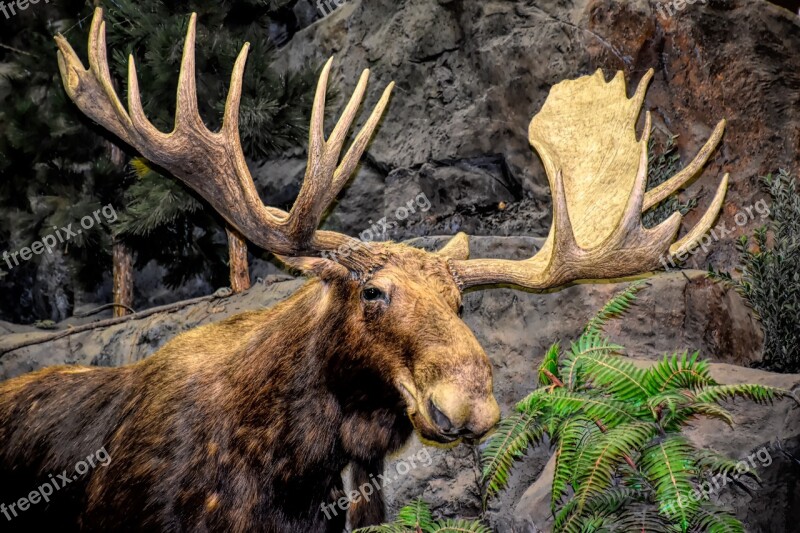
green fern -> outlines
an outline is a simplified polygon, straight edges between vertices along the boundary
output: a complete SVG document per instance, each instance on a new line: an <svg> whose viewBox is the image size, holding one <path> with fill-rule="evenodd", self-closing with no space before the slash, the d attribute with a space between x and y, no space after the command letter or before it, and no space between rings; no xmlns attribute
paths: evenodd
<svg viewBox="0 0 800 533"><path fill-rule="evenodd" d="M560 347L559 343L554 343L546 353L543 360L539 368L538 377L539 375L539 385L544 386L552 384L551 376L553 376L560 379L558 366L559 362Z"/></svg>
<svg viewBox="0 0 800 533"><path fill-rule="evenodd" d="M655 442L643 451L639 466L642 472L653 485L655 489L656 502L661 513L667 517L676 521L682 531L687 531L691 520L696 515L699 505L697 501L689 496L695 488L692 481L696 474L693 456L694 449L685 437L673 433L661 441Z"/></svg>
<svg viewBox="0 0 800 533"><path fill-rule="evenodd" d="M572 466L575 462L579 451L582 452L588 448L583 444L593 438L595 434L600 433L599 427L591 419L580 417L572 417L564 420L559 431L555 436L556 442L555 449L556 463L552 485L551 502L551 510L555 513L561 499L568 493L573 481L573 470ZM486 456L490 453L488 449L484 452Z"/></svg>
<svg viewBox="0 0 800 533"><path fill-rule="evenodd" d="M695 456L695 463L698 470L710 477L721 474L725 476L731 476L738 470L739 461L731 459L711 449L698 450ZM749 468L742 474L748 475L760 481L760 478L755 470Z"/></svg>
<svg viewBox="0 0 800 533"><path fill-rule="evenodd" d="M622 347L611 343L597 331L589 331L581 336L577 342L572 343L570 354L565 358L563 366L560 373L564 377L565 385L568 390L575 390L581 386L580 377L586 373L581 368L590 357L617 354L622 352Z"/></svg>
<svg viewBox="0 0 800 533"><path fill-rule="evenodd" d="M483 501L485 506L489 498L495 495L507 485L509 475L514 461L522 458L529 447L538 443L544 433L544 428L535 421L539 412L512 415L503 419L498 426L494 435L487 445L486 452L482 457L482 476L486 483Z"/></svg>
<svg viewBox="0 0 800 533"><path fill-rule="evenodd" d="M645 370L621 356L623 348L610 342L601 331L609 319L621 316L629 308L642 284L637 282L615 297L590 321L583 333L564 354L558 342L549 348L538 370L539 387L515 405L515 413L504 419L482 453L485 502L506 486L514 464L546 436L555 448L556 461L551 498L555 532L640 531L698 532L703 531L741 531L741 523L724 511L694 498L704 478L721 473L730 474L738 463L711 450L696 450L682 434L683 428L697 417L714 418L733 424L732 416L720 403L738 397L765 404L792 393L758 384L720 385L710 375L709 364L694 353L669 354Z"/></svg>
<svg viewBox="0 0 800 533"><path fill-rule="evenodd" d="M414 500L400 510L394 522L380 525L356 529L352 533L491 533L491 530L478 520L451 519L441 520L435 520L427 503L419 498Z"/></svg>
<svg viewBox="0 0 800 533"><path fill-rule="evenodd" d="M739 397L747 399L759 403L772 403L775 399L783 397L793 397L791 392L767 386L755 384L738 384L734 385L716 385L705 387L698 389L696 397L699 402L718 402Z"/></svg>
<svg viewBox="0 0 800 533"><path fill-rule="evenodd" d="M639 280L632 283L603 306L603 308L590 320L584 329L584 333L600 333L607 322L612 319L620 317L632 306L636 299L636 294L646 286L645 280Z"/></svg>
<svg viewBox="0 0 800 533"><path fill-rule="evenodd" d="M716 384L709 374L709 366L707 361L698 360L699 352L694 352L690 357L687 351L680 355L666 356L654 366L648 369L644 384L651 393L662 393L666 391L712 385Z"/></svg>
<svg viewBox="0 0 800 533"><path fill-rule="evenodd" d="M576 488L577 511L583 510L588 500L602 496L604 491L611 488L616 467L624 461L625 457L629 457L650 442L659 430L655 424L644 422L629 423L597 435L587 451L575 465L575 473L573 484Z"/></svg>

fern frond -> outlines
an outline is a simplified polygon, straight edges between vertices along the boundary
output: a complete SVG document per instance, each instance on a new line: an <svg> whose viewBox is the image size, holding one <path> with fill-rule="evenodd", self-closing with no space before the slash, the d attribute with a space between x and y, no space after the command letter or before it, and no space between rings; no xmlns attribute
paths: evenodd
<svg viewBox="0 0 800 533"><path fill-rule="evenodd" d="M555 456L556 460L551 493L551 509L554 513L559 501L568 491L574 477L577 452L585 450L589 447L584 444L594 434L601 432L594 422L586 418L574 417L565 420L554 437L556 444Z"/></svg>
<svg viewBox="0 0 800 533"><path fill-rule="evenodd" d="M534 390L521 400L515 405L515 410L520 413L530 414L541 413L544 406L551 391L545 387L541 387Z"/></svg>
<svg viewBox="0 0 800 533"><path fill-rule="evenodd" d="M626 456L632 455L646 446L658 432L658 428L655 424L646 422L635 422L612 429L598 436L592 444L591 449L584 454L576 468L574 479L578 508L583 509L588 501L601 496L611 485L613 475L617 465L623 461Z"/></svg>
<svg viewBox="0 0 800 533"><path fill-rule="evenodd" d="M561 389L555 389L550 394L539 396L538 400L542 406L547 406L552 412L554 416L563 418L573 416L580 413L594 420L600 420L609 428L614 427L622 423L631 423L636 422L648 412L629 403L622 402L600 396L591 396L586 393L577 393Z"/></svg>
<svg viewBox="0 0 800 533"><path fill-rule="evenodd" d="M709 365L707 361L698 359L699 353L695 352L690 356L687 352L680 354L667 355L655 365L649 368L646 373L645 386L653 395L679 389L693 389L699 387L710 386L718 384L710 377Z"/></svg>
<svg viewBox="0 0 800 533"><path fill-rule="evenodd" d="M672 521L668 518L662 515L650 505L632 505L617 515L609 526L608 531L624 533L636 532L659 533L675 533L681 529L675 527Z"/></svg>
<svg viewBox="0 0 800 533"><path fill-rule="evenodd" d="M413 532L419 530L428 531L435 526L431 511L427 503L422 500L422 498L417 498L404 507L399 511L397 519L395 523L412 529Z"/></svg>
<svg viewBox="0 0 800 533"><path fill-rule="evenodd" d="M642 494L631 488L623 486L612 486L601 493L594 496L587 501L584 506L587 511L605 516L611 515L631 503L642 500Z"/></svg>
<svg viewBox="0 0 800 533"><path fill-rule="evenodd" d="M698 402L719 402L737 397L745 398L755 402L764 404L771 403L777 398L786 397L792 397L791 392L783 389L756 384L735 384L731 385L716 385L699 388L696 392L696 398Z"/></svg>
<svg viewBox="0 0 800 533"><path fill-rule="evenodd" d="M506 486L514 461L523 457L531 445L538 443L544 432L543 426L536 421L541 412L512 414L501 421L496 430L489 440L481 455L482 469L482 481L485 485L483 500L484 508L489 499L495 495Z"/></svg>
<svg viewBox="0 0 800 533"><path fill-rule="evenodd" d="M560 346L558 342L555 342L547 351L539 368L538 377L540 386L547 386L553 384L547 374L548 372L560 379L559 372L559 366Z"/></svg>
<svg viewBox="0 0 800 533"><path fill-rule="evenodd" d="M613 396L615 400L630 402L636 405L644 403L649 395L648 391L643 384L645 379L646 371L635 366L630 361L614 355L606 355L594 353L588 353L577 356L583 359L582 371L587 382L591 382L593 386L597 386Z"/></svg>
<svg viewBox="0 0 800 533"><path fill-rule="evenodd" d="M574 531L581 518L581 514L578 509L578 505L576 500L572 499L559 509L558 512L554 512L555 517L553 529L555 533Z"/></svg>
<svg viewBox="0 0 800 533"><path fill-rule="evenodd" d="M717 404L708 402L694 403L682 407L676 410L673 416L665 420L665 425L685 425L686 421L693 417L700 416L704 416L708 418L714 418L725 422L729 427L733 428L734 422L731 414L728 410Z"/></svg>
<svg viewBox="0 0 800 533"><path fill-rule="evenodd" d="M679 390L671 390L661 393L654 394L647 399L647 406L655 416L659 412L674 413L680 407L695 401L695 395L688 390L683 389Z"/></svg>
<svg viewBox="0 0 800 533"><path fill-rule="evenodd" d="M709 533L746 533L743 524L736 518L732 515L728 513L711 506L706 505L700 509L692 522L692 527L697 530Z"/></svg>
<svg viewBox="0 0 800 533"><path fill-rule="evenodd" d="M622 529L617 526L620 520L619 514L627 514L627 508L643 500L642 495L632 489L625 487L611 487L606 491L588 501L582 510L578 510L577 500L572 500L555 514L554 531L559 532L575 531L582 533L586 531L618 531L626 533L632 529ZM597 529L586 529L587 525ZM650 529L640 531L651 531ZM663 517L659 520L663 522Z"/></svg>
<svg viewBox="0 0 800 533"><path fill-rule="evenodd" d="M557 516L554 525L554 532L559 533L586 533L591 532L604 531L603 526L606 521L604 517L589 513L580 512L573 506L566 506Z"/></svg>
<svg viewBox="0 0 800 533"><path fill-rule="evenodd" d="M569 355L565 359L562 366L560 374L563 378L564 383L566 388L571 391L576 390L579 386L585 382L584 375L586 362L593 356L608 356L621 353L624 349L620 346L610 343L608 339L599 332L593 331L581 335L577 342L572 343Z"/></svg>
<svg viewBox="0 0 800 533"><path fill-rule="evenodd" d="M631 306L636 298L636 294L647 285L643 280L639 280L632 283L625 289L610 300L604 306L587 324L584 330L584 334L596 333L600 333L607 322L612 319L617 318L626 312Z"/></svg>
<svg viewBox="0 0 800 533"><path fill-rule="evenodd" d="M687 531L690 524L699 507L698 502L689 496L693 489L692 480L696 473L693 457L695 451L686 438L678 434L669 434L664 440L656 443L644 450L639 460L639 467L655 489L655 495L660 511L664 516L677 521L682 531Z"/></svg>
<svg viewBox="0 0 800 533"><path fill-rule="evenodd" d="M425 530L425 533L491 533L491 530L478 520L461 520L445 520L437 522L434 527L429 530Z"/></svg>
<svg viewBox="0 0 800 533"><path fill-rule="evenodd" d="M725 476L729 476L737 471L739 462L711 449L702 449L695 452L695 463L698 470L709 475L716 475L721 474ZM749 475L758 480L760 479L756 471L749 467L744 474Z"/></svg>

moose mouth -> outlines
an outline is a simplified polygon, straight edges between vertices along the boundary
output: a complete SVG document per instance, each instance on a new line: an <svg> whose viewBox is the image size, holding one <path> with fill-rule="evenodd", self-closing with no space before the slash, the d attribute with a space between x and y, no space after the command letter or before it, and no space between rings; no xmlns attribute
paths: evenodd
<svg viewBox="0 0 800 533"><path fill-rule="evenodd" d="M400 381L397 387L406 404L406 410L410 420L418 434L422 439L434 442L440 444L448 444L453 443L464 437L463 435L455 434L444 431L434 422L434 413L437 409L431 400L425 401L419 401L416 387L408 383Z"/></svg>

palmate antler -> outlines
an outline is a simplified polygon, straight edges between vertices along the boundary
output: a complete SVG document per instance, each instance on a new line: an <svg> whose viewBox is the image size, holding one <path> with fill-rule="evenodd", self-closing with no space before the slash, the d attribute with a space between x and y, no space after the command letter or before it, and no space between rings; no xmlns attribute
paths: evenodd
<svg viewBox="0 0 800 533"><path fill-rule="evenodd" d="M253 243L276 254L316 256L346 248L349 253L336 256L342 264L355 270L368 269L373 257L357 240L342 234L316 230L326 208L336 197L356 167L386 108L394 83L390 84L340 163L339 158L349 129L365 94L369 71L364 71L354 92L339 121L328 139L324 137L323 124L326 90L332 59L327 62L320 76L312 111L308 164L305 178L298 197L289 213L263 204L256 190L244 158L238 133L239 109L245 64L249 44L244 45L234 66L221 129L215 133L206 128L198 112L195 79L195 49L196 15L191 16L184 47L178 85L175 125L172 133L164 133L156 129L145 116L141 103L134 59L130 56L128 74L128 110L123 106L112 85L106 50L105 27L101 8L96 8L89 37L89 70L85 67L63 35L56 36L59 65L64 85L69 96L86 115L110 131L155 164L166 169L205 199L231 224Z"/></svg>
<svg viewBox="0 0 800 533"><path fill-rule="evenodd" d="M553 87L543 107L530 123L529 134L530 142L540 155L553 193L553 221L549 235L539 252L529 259L520 261L493 259L460 260L451 262L451 269L462 288L485 285L508 284L531 289L546 289L579 280L620 278L656 269L663 258L668 259L692 247L710 228L720 211L727 187L728 175L724 176L708 210L696 226L680 240L674 242L682 217L677 211L656 228L646 229L641 224L642 213L666 198L696 175L708 159L722 136L726 121L721 121L695 159L682 171L652 191L645 192L648 173L648 147L651 119L647 111L642 138L637 142L635 126L653 70L644 75L632 99L627 98L624 78L621 72L610 82L606 83L600 70L593 75L559 83Z"/></svg>

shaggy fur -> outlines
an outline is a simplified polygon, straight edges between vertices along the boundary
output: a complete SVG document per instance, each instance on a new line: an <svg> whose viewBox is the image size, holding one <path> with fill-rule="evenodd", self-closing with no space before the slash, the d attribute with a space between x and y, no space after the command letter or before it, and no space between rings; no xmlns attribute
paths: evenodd
<svg viewBox="0 0 800 533"><path fill-rule="evenodd" d="M435 400L465 414L459 425L472 424L474 436L485 432L497 419L491 408L491 366L473 336L456 315L461 298L442 258L397 245L384 267L368 279L358 281L321 259L309 265L325 278L310 281L292 297L270 309L246 313L184 333L139 364L117 369L66 367L49 368L0 384L0 503L11 504L62 471L74 472L75 464L104 446L111 458L109 466L98 466L52 495L50 504L38 503L9 522L0 514L0 529L23 531L52 527L60 531L114 531L341 532L344 528L344 512L328 521L320 508L343 495L341 472L350 463L356 482L382 470L385 455L399 449L416 427L423 436L442 441L455 440L438 432L422 402L444 386L456 385L460 396ZM381 522L384 517L382 497L352 507L349 519L355 527ZM370 284L382 287L389 302L366 301L361 291ZM397 385L400 376L411 376L410 392Z"/></svg>

